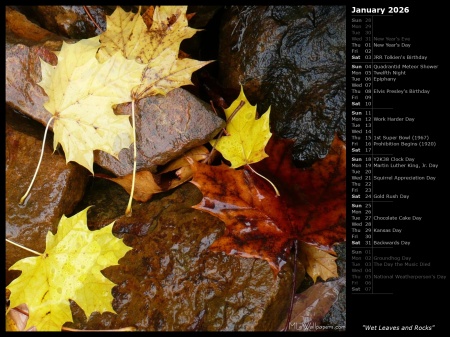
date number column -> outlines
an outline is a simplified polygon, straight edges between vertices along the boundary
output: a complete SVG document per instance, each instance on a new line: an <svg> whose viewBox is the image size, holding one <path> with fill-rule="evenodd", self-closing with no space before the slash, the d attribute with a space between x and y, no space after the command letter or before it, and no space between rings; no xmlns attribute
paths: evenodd
<svg viewBox="0 0 450 337"><path fill-rule="evenodd" d="M351 293L373 293L373 271L372 267L373 247L372 241L373 237L372 210L372 185L373 181L372 168L373 142L372 135L373 122L372 117L372 86L373 82L372 65L372 20L373 16L359 16L353 15L351 29L351 55L350 100L351 111L350 122L350 143L351 147L350 168L350 184L349 188L351 204L350 210L351 276Z"/></svg>

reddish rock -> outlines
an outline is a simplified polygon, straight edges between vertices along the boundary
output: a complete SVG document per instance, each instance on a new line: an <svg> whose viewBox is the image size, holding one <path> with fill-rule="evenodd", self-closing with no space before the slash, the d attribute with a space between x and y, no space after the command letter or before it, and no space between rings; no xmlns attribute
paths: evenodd
<svg viewBox="0 0 450 337"><path fill-rule="evenodd" d="M44 43L47 41L53 41L60 40L61 38L47 30L42 28L34 23L28 20L26 16L8 6L5 9L6 35L10 38L16 38L16 43L19 42L31 45L38 43Z"/></svg>
<svg viewBox="0 0 450 337"><path fill-rule="evenodd" d="M83 196L88 179L88 170L75 163L66 164L65 157L57 152L53 153L53 141L51 137L47 139L40 168L30 193L23 206L18 203L27 190L33 176L39 160L43 136L43 128L38 124L19 116L6 107L6 180L5 189L6 193L5 224L6 238L17 243L41 253L45 250L47 231L55 232L61 216L70 214ZM6 270L15 262L25 257L33 255L29 252L7 243L6 248ZM6 271L6 279L8 284L21 273L16 271L10 272Z"/></svg>
<svg viewBox="0 0 450 337"><path fill-rule="evenodd" d="M41 81L41 59L53 65L57 65L57 57L53 52L59 50L62 44L62 38L43 29L31 22L23 15L7 7L6 12L6 66L5 70L6 80L6 103L14 109L36 120L45 125L52 115L45 109L43 105L48 98L44 91L37 83Z"/></svg>

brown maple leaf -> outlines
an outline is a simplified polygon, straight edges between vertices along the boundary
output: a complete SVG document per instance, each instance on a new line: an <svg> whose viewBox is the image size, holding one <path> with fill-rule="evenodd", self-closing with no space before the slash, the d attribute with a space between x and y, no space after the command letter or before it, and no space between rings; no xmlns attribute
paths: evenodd
<svg viewBox="0 0 450 337"><path fill-rule="evenodd" d="M336 135L330 147L328 154L322 159L317 161L309 168L299 169L292 163L292 153L293 141L288 139L273 138L266 148L269 158L252 166L256 171L271 180L279 189L287 208L288 216L296 228L300 241L320 246L324 250L331 250L334 243L344 241L346 233L345 221L346 213L346 144Z"/></svg>
<svg viewBox="0 0 450 337"><path fill-rule="evenodd" d="M215 166L192 162L194 173L192 182L203 192L202 202L192 207L207 212L221 219L226 225L225 234L214 242L209 248L214 251L223 251L228 254L235 254L247 257L261 258L267 261L276 275L286 262L286 254L293 240L297 240L315 245L322 250L333 253L332 244L345 240L346 184L346 148L344 143L336 136L326 157L318 161L309 168L301 169L294 166L292 162L292 140L277 138L273 136L266 147L269 157L251 166L254 170L271 180L277 186L281 196L276 196L273 188L268 182L252 172L247 166L239 170L235 170L225 165Z"/></svg>
<svg viewBox="0 0 450 337"><path fill-rule="evenodd" d="M134 199L140 202L148 202L153 196L155 194L167 191L180 185L192 178L192 169L189 163L185 158L185 155L196 161L203 160L209 155L209 150L203 146L199 146L190 150L189 150L182 156L170 162L157 174L151 172L146 170L136 172L135 188L133 196ZM129 194L131 193L133 174L129 174L124 176L112 177L98 172L95 177L99 178L103 178L114 182L122 186Z"/></svg>

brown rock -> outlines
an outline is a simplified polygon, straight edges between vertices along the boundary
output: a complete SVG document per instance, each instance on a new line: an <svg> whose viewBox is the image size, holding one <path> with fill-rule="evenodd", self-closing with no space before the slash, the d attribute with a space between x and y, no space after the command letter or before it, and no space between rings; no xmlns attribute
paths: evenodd
<svg viewBox="0 0 450 337"><path fill-rule="evenodd" d="M5 186L6 194L6 224L6 238L41 253L45 250L47 232L51 230L54 234L62 214L70 214L75 206L82 198L88 178L88 170L74 163L66 163L64 156L57 152L53 153L52 138L47 139L40 168L30 193L26 200L24 205L19 205L20 200L27 190L33 176L39 160L43 136L43 128L39 124L21 117L6 106L6 182ZM6 247L6 270L15 262L32 254L8 243ZM16 271L10 272L6 271L7 284L20 274Z"/></svg>
<svg viewBox="0 0 450 337"><path fill-rule="evenodd" d="M135 109L136 116L137 144L137 171L145 169L154 171L157 165L163 165L190 149L204 144L213 138L225 124L224 120L216 116L208 105L184 89L179 88L171 91L165 96L155 96L145 98L137 102ZM123 149L119 154L119 160L104 152L96 151L94 157L95 162L102 167L118 176L122 176L132 173L133 167L133 143L129 149ZM126 114L131 115L131 104L121 104L115 110L116 114Z"/></svg>
<svg viewBox="0 0 450 337"><path fill-rule="evenodd" d="M20 43L26 44L30 46L39 43L44 43L47 41L53 41L60 40L61 38L45 29L44 29L28 20L25 15L24 15L8 6L5 9L6 33L9 38L15 38L17 43L20 38Z"/></svg>
<svg viewBox="0 0 450 337"><path fill-rule="evenodd" d="M106 28L106 16L111 13L106 6L58 6L53 5L49 6L31 6L34 13L37 19L43 27L59 35L74 39L86 39L101 34ZM89 16L90 13L95 22L101 29L97 28L96 26ZM87 13L84 7L88 9L89 13Z"/></svg>
<svg viewBox="0 0 450 337"><path fill-rule="evenodd" d="M82 329L109 329L133 327L140 331L232 331L275 330L285 316L289 303L293 268L290 260L275 279L267 261L210 252L208 248L224 231L224 225L219 219L190 207L202 199L201 193L193 184L187 183L170 192L155 197L151 202L134 204L132 217L119 216L116 211L105 212L111 205L116 205L116 199L122 199L126 203L127 195L110 188L112 182L99 180L96 185L77 208L82 209L89 205L96 205L88 211L88 224L93 229L102 227L116 220L113 231L116 236L123 237L125 243L134 248L119 261L119 266L112 266L104 270L104 275L118 285L113 288L113 308L118 313L93 313L88 319L76 304L72 303L74 323L66 326ZM297 280L299 285L304 276L304 268L299 264Z"/></svg>
<svg viewBox="0 0 450 337"><path fill-rule="evenodd" d="M52 115L44 108L44 104L48 99L43 89L37 84L41 79L41 69L39 57L50 61L53 56L56 60L56 55L44 46L37 46L29 47L23 44L11 45L7 43L6 46L6 103L14 109L34 119L44 125L48 122Z"/></svg>
<svg viewBox="0 0 450 337"><path fill-rule="evenodd" d="M44 91L37 83L41 81L41 59L53 65L57 65L57 57L53 52L59 50L62 44L61 38L43 29L27 20L25 16L14 10L7 8L6 13L6 66L5 70L6 80L6 103L14 109L36 120L45 125L52 115L45 109L43 105L48 99Z"/></svg>

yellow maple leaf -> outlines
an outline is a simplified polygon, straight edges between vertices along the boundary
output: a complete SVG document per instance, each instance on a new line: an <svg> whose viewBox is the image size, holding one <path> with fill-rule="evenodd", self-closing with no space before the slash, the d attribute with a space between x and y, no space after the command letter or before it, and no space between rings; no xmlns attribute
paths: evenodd
<svg viewBox="0 0 450 337"><path fill-rule="evenodd" d="M302 263L305 267L307 273L308 273L315 283L318 276L325 281L330 278L338 277L337 266L335 260L338 258L324 251L313 245L302 242L300 242L300 252L301 250L300 258Z"/></svg>
<svg viewBox="0 0 450 337"><path fill-rule="evenodd" d="M85 167L93 173L93 150L102 150L118 158L118 154L122 148L128 148L133 138L133 130L128 116L115 115L113 111L113 105L131 101L131 89L141 83L141 76L145 66L134 61L124 58L120 53L116 53L101 64L96 58L96 53L100 45L99 36L83 40L73 44L64 43L58 55L58 64L53 66L41 60L42 76L42 81L38 83L45 91L50 99L43 105L54 117L54 149L60 142L66 157L66 162L74 161Z"/></svg>
<svg viewBox="0 0 450 337"><path fill-rule="evenodd" d="M265 152L265 148L272 134L270 130L269 122L270 108L258 119L255 119L257 114L256 105L252 106L248 101L241 86L240 96L225 110L227 121L226 131L228 135L220 137L218 140L212 140L210 143L222 154L224 158L231 162L231 168L235 168L260 161L268 156ZM244 102L243 106L235 113L235 111L242 102Z"/></svg>
<svg viewBox="0 0 450 337"><path fill-rule="evenodd" d="M118 260L133 248L127 246L112 234L112 229L114 222L96 231L90 231L87 227L87 208L68 219L64 215L60 221L56 235L48 232L46 239L46 251L38 257L29 257L18 261L8 270L21 270L22 274L7 286L11 293L9 310L23 304L27 305L29 312L29 316L26 329L35 326L38 331L60 331L64 323L73 321L71 313L69 299L74 300L84 311L88 318L93 311L103 312L107 311L115 313L111 303L113 299L111 289L115 284L104 276L100 271L109 266L118 264Z"/></svg>
<svg viewBox="0 0 450 337"><path fill-rule="evenodd" d="M161 94L165 95L171 90L186 85L192 84L191 79L192 73L213 61L200 61L188 58L178 59L180 43L185 39L192 37L199 30L188 27L188 21L186 15L187 6L155 6L151 28L147 27L140 13L125 12L122 8L118 7L111 16L107 16L107 30L100 35L101 47L98 54L99 60L103 61L118 51L122 52L127 59L137 60L146 65L142 84L134 90L134 99L141 99L148 96Z"/></svg>

